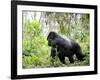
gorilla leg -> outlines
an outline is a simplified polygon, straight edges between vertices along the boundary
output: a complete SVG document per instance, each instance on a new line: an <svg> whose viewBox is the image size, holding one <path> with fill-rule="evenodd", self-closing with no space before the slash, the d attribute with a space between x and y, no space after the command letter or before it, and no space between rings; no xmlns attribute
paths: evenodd
<svg viewBox="0 0 100 80"><path fill-rule="evenodd" d="M55 48L51 48L51 53L50 58L51 56L51 62L54 63L55 55L56 57L56 52Z"/></svg>
<svg viewBox="0 0 100 80"><path fill-rule="evenodd" d="M60 53L58 53L59 60L64 64L65 64L65 56Z"/></svg>
<svg viewBox="0 0 100 80"><path fill-rule="evenodd" d="M76 57L79 58L77 59L83 61L85 59L83 59L85 56L82 52L80 48L78 48L75 53L76 53Z"/></svg>
<svg viewBox="0 0 100 80"><path fill-rule="evenodd" d="M74 63L74 61L73 56L70 56L69 58L68 56L70 63Z"/></svg>

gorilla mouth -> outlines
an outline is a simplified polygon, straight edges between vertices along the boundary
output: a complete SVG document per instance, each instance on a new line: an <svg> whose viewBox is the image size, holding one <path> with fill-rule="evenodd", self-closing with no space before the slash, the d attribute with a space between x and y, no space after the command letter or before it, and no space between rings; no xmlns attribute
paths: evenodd
<svg viewBox="0 0 100 80"><path fill-rule="evenodd" d="M49 42L48 45L48 46L52 46Z"/></svg>

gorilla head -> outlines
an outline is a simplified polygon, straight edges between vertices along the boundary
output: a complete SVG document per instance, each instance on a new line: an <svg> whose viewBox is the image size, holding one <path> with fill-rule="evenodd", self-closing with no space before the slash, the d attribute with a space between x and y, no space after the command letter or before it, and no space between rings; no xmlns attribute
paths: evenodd
<svg viewBox="0 0 100 80"><path fill-rule="evenodd" d="M56 48L56 46L57 46L55 41L58 36L58 34L54 32L50 32L47 38L48 42L48 45L53 47Z"/></svg>
<svg viewBox="0 0 100 80"><path fill-rule="evenodd" d="M50 32L47 38L48 42L48 45L52 47L51 51L51 56L52 58L52 54L54 58L54 55L53 54L56 54L55 51L52 51L53 50L57 49L58 56L60 60L64 65L65 63L65 57L68 57L71 64L72 63L74 62L73 55L75 54L78 60L83 60L84 56L81 50L81 48L79 44L74 41L70 39L65 39L59 35L55 32Z"/></svg>
<svg viewBox="0 0 100 80"><path fill-rule="evenodd" d="M57 33L53 32L50 32L47 38L47 40L52 39L54 39L58 36Z"/></svg>

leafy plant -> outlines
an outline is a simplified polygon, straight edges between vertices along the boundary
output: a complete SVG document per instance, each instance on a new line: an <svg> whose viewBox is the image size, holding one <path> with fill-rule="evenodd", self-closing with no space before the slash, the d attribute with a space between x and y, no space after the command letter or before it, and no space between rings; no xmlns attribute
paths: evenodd
<svg viewBox="0 0 100 80"><path fill-rule="evenodd" d="M23 23L23 35L22 42L23 40L22 45L23 53L22 64L23 68L27 69L28 68L35 68L54 67L59 67L72 66L76 66L89 65L90 61L90 53L84 53L90 51L90 39L89 34L90 36L89 25L89 15L86 14L82 15L76 14L72 13L56 13L48 12L43 15L45 15L45 19L43 16L45 22L33 19L32 21L26 20ZM73 64L69 63L69 61L66 57L66 65L62 64L59 60L57 55L53 65L51 62L50 53L51 48L48 45L48 43L45 36L44 37L43 30L44 28L43 23L45 23L47 27L47 25L49 25L47 30L52 30L53 27L50 27L53 25L58 32L60 34L64 35L64 36L74 40L78 42L80 45L82 49L82 51L86 56L84 61L83 62L81 61L75 60L75 63ZM78 15L80 16L80 19L76 18L78 17ZM58 27L55 27L55 23L56 25Z"/></svg>

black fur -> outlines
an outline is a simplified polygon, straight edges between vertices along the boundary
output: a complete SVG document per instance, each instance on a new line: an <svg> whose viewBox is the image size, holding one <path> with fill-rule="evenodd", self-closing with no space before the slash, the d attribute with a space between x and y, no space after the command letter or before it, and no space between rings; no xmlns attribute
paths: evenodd
<svg viewBox="0 0 100 80"><path fill-rule="evenodd" d="M83 60L84 56L84 54L82 52L80 45L76 42L70 39L65 39L59 35L55 32L50 32L47 38L48 41L48 45L52 47L51 50L51 57L54 59L56 55L56 53L55 49L57 49L58 56L60 60L64 65L65 63L65 57L69 57L68 58L71 64L72 63L74 62L73 55L75 54L78 60Z"/></svg>

